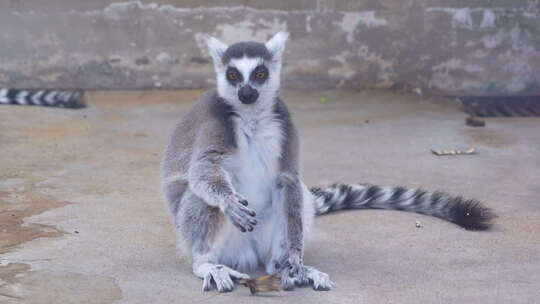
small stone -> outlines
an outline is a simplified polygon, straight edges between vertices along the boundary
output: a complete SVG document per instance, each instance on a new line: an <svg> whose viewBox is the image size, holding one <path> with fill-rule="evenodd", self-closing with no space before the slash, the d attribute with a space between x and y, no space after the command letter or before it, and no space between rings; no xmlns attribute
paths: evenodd
<svg viewBox="0 0 540 304"><path fill-rule="evenodd" d="M421 228L422 226L421 222L417 220L416 219L415 224L416 228Z"/></svg>

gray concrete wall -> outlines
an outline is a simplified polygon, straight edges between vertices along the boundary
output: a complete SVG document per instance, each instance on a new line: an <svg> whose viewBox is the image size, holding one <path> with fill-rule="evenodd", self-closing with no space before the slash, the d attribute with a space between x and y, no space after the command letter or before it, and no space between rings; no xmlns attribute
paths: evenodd
<svg viewBox="0 0 540 304"><path fill-rule="evenodd" d="M284 71L284 86L302 88L348 87L385 87L405 83L415 87L453 94L462 92L481 94L540 92L540 1L514 0L367 0L363 1L341 0L292 1L234 0L213 1L149 0L142 1L84 0L8 0L0 2L0 86L32 88L79 88L98 89L121 88L197 88L210 86L213 82L212 66L202 40L204 34L212 34L228 42L243 40L265 40L275 31L286 29L292 34L286 55Z"/></svg>

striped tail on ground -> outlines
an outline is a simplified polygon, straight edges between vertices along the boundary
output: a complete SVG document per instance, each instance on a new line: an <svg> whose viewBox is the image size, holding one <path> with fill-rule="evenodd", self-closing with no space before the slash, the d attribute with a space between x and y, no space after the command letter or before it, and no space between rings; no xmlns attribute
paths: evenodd
<svg viewBox="0 0 540 304"><path fill-rule="evenodd" d="M460 196L453 196L440 191L430 192L419 189L408 189L401 187L383 187L367 184L335 184L324 189L318 188L311 188L315 203L317 216L336 211L350 209L382 209L408 211L437 217L456 224L468 230L486 230L492 226L492 222L497 216L488 208L483 206L479 201L472 199L466 199Z"/></svg>
<svg viewBox="0 0 540 304"><path fill-rule="evenodd" d="M83 99L84 92L79 90L70 91L48 90L25 90L0 88L0 104L23 105L31 105L53 107L61 107L75 109L84 108L86 105Z"/></svg>

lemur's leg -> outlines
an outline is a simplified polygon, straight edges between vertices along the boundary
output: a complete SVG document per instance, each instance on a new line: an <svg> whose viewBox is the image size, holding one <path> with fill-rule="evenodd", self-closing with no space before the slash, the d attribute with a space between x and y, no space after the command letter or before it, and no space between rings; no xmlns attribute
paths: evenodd
<svg viewBox="0 0 540 304"><path fill-rule="evenodd" d="M303 278L308 280L309 282L315 290L329 290L336 285L330 280L329 276L325 273L320 271L313 267L304 265L303 269L304 273ZM304 184L302 184L303 190L303 194L304 210L303 215L304 227L304 231L309 231L315 214L315 208L312 194ZM305 236L304 239L308 239Z"/></svg>
<svg viewBox="0 0 540 304"><path fill-rule="evenodd" d="M282 206L286 223L286 238L280 246L280 257L276 257L274 262L281 275L281 281L283 289L288 290L293 290L295 285L303 284L304 278L302 270L303 264L304 229L303 216L303 194L301 182L297 173L284 173L279 176L278 185L282 192L281 198L283 202L280 202Z"/></svg>
<svg viewBox="0 0 540 304"><path fill-rule="evenodd" d="M277 251L268 263L266 269L268 273L279 271L281 275L282 287L286 290L292 290L295 286L306 286L311 284L315 290L330 290L334 285L327 274L320 271L310 266L303 265L303 247L314 213L311 197L307 189L297 177L293 175L282 175L279 182L283 192L281 196L282 202L286 216L287 225L287 237L280 246L281 250Z"/></svg>
<svg viewBox="0 0 540 304"><path fill-rule="evenodd" d="M226 219L219 209L208 205L195 195L188 189L182 199L176 218L176 229L178 240L186 245L190 248L193 262L193 271L195 275L203 279L203 290L208 291L215 287L220 292L226 292L231 291L234 287L233 278L249 278L248 274L243 274L223 265L218 264L217 253L215 243L218 232L222 230Z"/></svg>

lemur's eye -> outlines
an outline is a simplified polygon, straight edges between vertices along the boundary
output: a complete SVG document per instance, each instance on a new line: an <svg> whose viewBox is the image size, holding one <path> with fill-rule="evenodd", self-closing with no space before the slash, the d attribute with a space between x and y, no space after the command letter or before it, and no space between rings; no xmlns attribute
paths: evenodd
<svg viewBox="0 0 540 304"><path fill-rule="evenodd" d="M238 70L236 68L232 67L228 67L226 74L227 79L230 83L235 84L241 81L242 80L242 76Z"/></svg>
<svg viewBox="0 0 540 304"><path fill-rule="evenodd" d="M239 79L239 74L235 71L231 71L227 73L227 75L228 79L234 81Z"/></svg>
<svg viewBox="0 0 540 304"><path fill-rule="evenodd" d="M260 84L264 83L268 77L268 70L264 65L260 65L254 70L250 77L252 78L250 79Z"/></svg>

